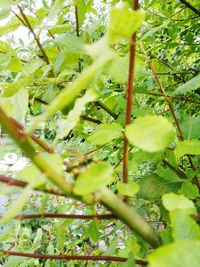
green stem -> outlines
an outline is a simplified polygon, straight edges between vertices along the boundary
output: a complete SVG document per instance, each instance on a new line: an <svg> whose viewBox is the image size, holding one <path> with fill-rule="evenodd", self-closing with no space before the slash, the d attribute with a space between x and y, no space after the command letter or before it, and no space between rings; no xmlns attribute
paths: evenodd
<svg viewBox="0 0 200 267"><path fill-rule="evenodd" d="M153 247L155 248L160 246L161 245L161 241L159 237L148 224L129 206L124 202L116 195L106 188L103 189L99 191L99 196L101 203L107 207L115 214L126 224L130 227L129 228L136 232Z"/></svg>

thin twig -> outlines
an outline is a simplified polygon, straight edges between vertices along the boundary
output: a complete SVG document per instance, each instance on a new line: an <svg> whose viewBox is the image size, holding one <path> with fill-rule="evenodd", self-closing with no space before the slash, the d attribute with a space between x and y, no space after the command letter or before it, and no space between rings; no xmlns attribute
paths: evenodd
<svg viewBox="0 0 200 267"><path fill-rule="evenodd" d="M95 104L95 105L100 107L105 111L112 117L116 120L118 116L119 115L117 115L103 103L99 100L93 103Z"/></svg>
<svg viewBox="0 0 200 267"><path fill-rule="evenodd" d="M33 134L30 135L30 136L32 140L45 150L46 152L51 153L55 153L53 149L54 148L52 148L48 146L44 143L38 138ZM12 117L11 119L17 128L23 131L25 130L24 126L14 119Z"/></svg>
<svg viewBox="0 0 200 267"><path fill-rule="evenodd" d="M43 56L45 62L49 65L50 65L50 61L39 39L35 33L27 17L20 6L18 6L18 7L23 18L26 25L29 29L31 33L32 33L37 44Z"/></svg>
<svg viewBox="0 0 200 267"><path fill-rule="evenodd" d="M135 56L136 42L136 34L135 32L132 36L130 45L130 49L129 68L129 74L128 81L127 96L126 115L126 125L130 124L131 120L132 99L133 98L134 88L133 89L134 73ZM123 157L123 182L127 183L128 181L128 140L125 135L124 138ZM138 0L134 0L133 9L133 10L137 10L139 5L138 2Z"/></svg>
<svg viewBox="0 0 200 267"><path fill-rule="evenodd" d="M0 254L1 253L7 256L15 256L33 258L42 259L61 260L78 260L82 261L84 260L89 261L87 260L98 261L109 261L122 262L126 262L127 260L127 258L111 256L92 256L86 255L88 256L70 255L57 255L39 254L35 254L19 252L8 251L4 250L0 250ZM149 263L143 260L136 260L136 263L144 266L148 264Z"/></svg>
<svg viewBox="0 0 200 267"><path fill-rule="evenodd" d="M184 3L184 5L195 13L200 16L200 10L197 9L192 5L185 0L179 0L183 5Z"/></svg>

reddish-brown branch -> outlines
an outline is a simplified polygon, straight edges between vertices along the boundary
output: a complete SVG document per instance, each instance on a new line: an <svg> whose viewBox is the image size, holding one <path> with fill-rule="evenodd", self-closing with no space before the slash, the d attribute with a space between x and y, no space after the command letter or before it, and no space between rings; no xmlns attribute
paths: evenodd
<svg viewBox="0 0 200 267"><path fill-rule="evenodd" d="M135 60L136 40L136 33L134 33L131 39L130 49L129 68L128 86L127 91L127 96L126 115L126 125L130 124L131 120L131 115L132 99L134 91L133 85L134 77L134 66ZM128 141L126 137L124 137L123 159L123 180L126 184L128 181ZM134 2L133 9L136 10L138 9L138 0L134 0Z"/></svg>
<svg viewBox="0 0 200 267"><path fill-rule="evenodd" d="M111 110L103 103L99 100L93 103L95 104L95 105L100 107L105 111L112 117L116 120L118 116Z"/></svg>
<svg viewBox="0 0 200 267"><path fill-rule="evenodd" d="M36 214L20 215L16 217L15 218L15 219L20 220L34 219L47 218L54 218L71 219L76 219L87 220L91 220L95 218L102 220L117 219L117 217L113 214L97 214L91 215L73 214L59 214L45 213L43 214Z"/></svg>
<svg viewBox="0 0 200 267"><path fill-rule="evenodd" d="M0 250L0 254L1 253L7 256L15 256L33 258L42 259L61 260L82 260L89 261L87 260L96 261L108 261L123 262L127 261L127 258L122 257L108 256L89 256L67 255L57 255L39 254L34 254L28 253L16 252L10 251ZM136 263L144 266L148 264L146 261L142 260L136 260Z"/></svg>
<svg viewBox="0 0 200 267"><path fill-rule="evenodd" d="M9 186L15 186L24 188L24 187L28 186L28 183L20 180L18 180L8 177L4 175L0 175L0 182L2 182L8 185ZM38 189L34 188L34 190L42 193L47 193L60 196L65 196L66 198L66 196L63 192L58 189L53 188L51 189Z"/></svg>
<svg viewBox="0 0 200 267"><path fill-rule="evenodd" d="M49 153L54 153L54 152L53 148L49 147L45 144L33 134L30 135L30 136L32 140L36 143L46 151ZM18 129L24 131L24 129L25 129L23 125L16 121L15 119L11 118L12 121Z"/></svg>

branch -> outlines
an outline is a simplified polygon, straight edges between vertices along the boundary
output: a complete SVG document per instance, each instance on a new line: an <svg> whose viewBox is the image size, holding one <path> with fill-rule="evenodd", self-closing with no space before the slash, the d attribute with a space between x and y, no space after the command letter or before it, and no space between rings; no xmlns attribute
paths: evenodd
<svg viewBox="0 0 200 267"><path fill-rule="evenodd" d="M24 181L14 179L10 177L8 177L4 175L0 175L0 182L6 183L9 186L16 186L24 188L25 187L29 184L28 183ZM55 188L49 189L42 189L34 188L32 189L41 193L47 193L60 196L65 196L66 198L66 196L63 192L58 189L53 189Z"/></svg>
<svg viewBox="0 0 200 267"><path fill-rule="evenodd" d="M75 5L75 13L76 27L76 34L78 38L80 35L79 19L78 14L78 7L79 6ZM81 64L80 57L78 62L79 68L79 72L81 72Z"/></svg>
<svg viewBox="0 0 200 267"><path fill-rule="evenodd" d="M97 124L101 124L102 122L100 120L94 119L85 115L81 115L80 117L84 120L92 122Z"/></svg>
<svg viewBox="0 0 200 267"><path fill-rule="evenodd" d="M30 158L33 163L45 174L46 174L51 181L60 188L63 192L67 194L71 193L72 187L72 185L67 183L64 178L59 174L55 170L49 163L49 162L45 160L45 158L35 151L32 145L28 139L29 137L24 131L20 130L20 131L16 129L16 126L12 119L9 118L0 107L0 122L5 130L11 137L21 149L25 154L26 156Z"/></svg>
<svg viewBox="0 0 200 267"><path fill-rule="evenodd" d="M112 117L116 120L118 116L110 109L103 103L99 100L95 102L94 102L96 106L99 106L100 107L105 111Z"/></svg>
<svg viewBox="0 0 200 267"><path fill-rule="evenodd" d="M136 43L136 33L134 33L131 38L130 49L129 68L128 86L127 91L127 95L126 114L126 120L125 124L127 125L130 124L131 120L132 101L134 90L133 84L134 78L134 71ZM125 135L124 137L123 156L123 182L127 183L128 181L128 140ZM138 0L134 0L133 10L137 10L138 8Z"/></svg>
<svg viewBox="0 0 200 267"><path fill-rule="evenodd" d="M200 16L200 10L197 9L185 0L178 0L188 8L198 15Z"/></svg>
<svg viewBox="0 0 200 267"><path fill-rule="evenodd" d="M43 56L44 60L47 64L48 65L50 65L50 61L39 39L36 35L27 17L24 13L21 7L19 5L18 7L22 16L24 20L25 24L23 23L23 24L27 26L25 27L28 27L30 31L33 35L36 42ZM18 18L20 17L18 16L17 16ZM22 21L21 19L20 21Z"/></svg>
<svg viewBox="0 0 200 267"><path fill-rule="evenodd" d="M39 139L33 134L30 135L30 136L32 140L45 150L46 152L51 153L55 153L53 149L54 148L49 147ZM11 119L15 125L18 129L24 131L24 129L25 129L23 125L16 121L15 119L11 118Z"/></svg>
<svg viewBox="0 0 200 267"><path fill-rule="evenodd" d="M20 215L16 217L15 218L15 219L20 220L34 219L45 218L55 218L72 219L90 220L91 220L95 218L102 220L103 219L107 220L112 219L116 219L116 216L113 214L99 214L89 215L71 214L59 214L45 213L43 214L36 214Z"/></svg>
<svg viewBox="0 0 200 267"><path fill-rule="evenodd" d="M127 260L127 258L111 256L89 256L63 255L57 255L39 254L34 254L28 253L16 252L10 251L0 250L0 254L1 253L8 256L16 256L41 259L61 260L80 260L80 261L84 260L89 261L87 260L98 261L109 261L122 262L126 262ZM136 263L144 266L148 264L146 261L142 260L136 260Z"/></svg>
<svg viewBox="0 0 200 267"><path fill-rule="evenodd" d="M136 232L153 247L158 247L161 243L160 239L157 235L152 229L132 208L127 205L117 196L111 191L106 188L104 188L93 194L93 201L94 203L98 201L102 203L118 216L117 217L126 223L129 227L131 229ZM16 128L11 119L10 120L0 107L0 121L3 127L22 150L42 172L46 174L49 179L56 185L68 196L72 198L84 201L80 196L74 194L72 191L73 188L71 184L67 183L63 176L60 176L51 166L48 161L47 161L37 153L35 151L30 143L26 134L22 131L20 132L16 130Z"/></svg>
<svg viewBox="0 0 200 267"><path fill-rule="evenodd" d="M170 98L175 99L183 101L194 104L199 105L200 105L200 102L191 100L183 96L171 96L167 95L169 99ZM148 95L152 95L157 96L164 97L163 94L155 93L147 93Z"/></svg>

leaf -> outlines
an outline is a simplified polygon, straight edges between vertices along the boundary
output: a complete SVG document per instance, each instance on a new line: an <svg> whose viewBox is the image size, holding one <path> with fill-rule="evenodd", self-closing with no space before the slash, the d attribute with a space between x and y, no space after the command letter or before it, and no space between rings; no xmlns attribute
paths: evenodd
<svg viewBox="0 0 200 267"><path fill-rule="evenodd" d="M183 94L188 92L197 90L200 86L200 74L196 76L178 88L177 88L173 94L175 95L179 94Z"/></svg>
<svg viewBox="0 0 200 267"><path fill-rule="evenodd" d="M198 139L200 136L200 116L196 117L186 116L183 121L182 121L180 125L183 133L184 138L187 139Z"/></svg>
<svg viewBox="0 0 200 267"><path fill-rule="evenodd" d="M35 249L36 249L40 247L41 245L42 236L43 234L41 229L39 228L36 233L33 243L34 250Z"/></svg>
<svg viewBox="0 0 200 267"><path fill-rule="evenodd" d="M178 195L173 193L171 193L163 195L162 200L164 207L169 211L171 211L179 209L186 211L187 211L188 214L194 214L196 213L196 209L193 202L182 195Z"/></svg>
<svg viewBox="0 0 200 267"><path fill-rule="evenodd" d="M132 251L130 252L129 252L128 256L128 260L124 263L121 264L121 267L136 267L136 264L134 255Z"/></svg>
<svg viewBox="0 0 200 267"><path fill-rule="evenodd" d="M139 190L139 185L136 183L131 181L127 183L123 183L121 182L117 183L117 188L118 192L122 195L129 196L134 196Z"/></svg>
<svg viewBox="0 0 200 267"><path fill-rule="evenodd" d="M135 119L133 123L127 126L126 129L125 133L130 143L148 152L154 152L161 151L168 147L173 141L175 137L175 131L172 125L172 124L169 123L167 119L161 116L152 115L148 115L143 117L139 117Z"/></svg>
<svg viewBox="0 0 200 267"><path fill-rule="evenodd" d="M148 256L149 266L150 267L192 267L199 267L200 257L200 241L197 241L183 240L181 241L177 241L171 244L167 245L164 246L157 249L152 253Z"/></svg>
<svg viewBox="0 0 200 267"><path fill-rule="evenodd" d="M194 155L199 155L200 153L200 140L184 140L186 141L178 142L175 151L174 149L174 153L177 163L179 163L180 159L183 155L189 154Z"/></svg>
<svg viewBox="0 0 200 267"><path fill-rule="evenodd" d="M115 53L109 50L107 50L107 51L103 56L99 58L89 67L85 69L73 83L66 88L62 90L60 94L55 98L47 108L46 112L42 115L37 117L30 127L28 131L32 131L39 123L45 120L50 116L54 114L59 110L61 110L73 102L73 101L83 89L87 88L89 84L95 76L99 71L99 69L103 68L109 61L115 57Z"/></svg>
<svg viewBox="0 0 200 267"><path fill-rule="evenodd" d="M95 101L98 95L97 91L91 89L89 90L88 90L84 96L76 100L74 107L69 113L69 114L66 120L63 120L58 130L57 139L61 139L68 135L71 130L76 126L80 119L80 117L82 113L85 109L86 104L87 104L90 102Z"/></svg>
<svg viewBox="0 0 200 267"><path fill-rule="evenodd" d="M169 23L169 21L166 22L159 26L155 27L154 27L150 30L149 30L142 36L140 40L143 41L149 37L155 36L154 34L160 30L161 29L165 28Z"/></svg>
<svg viewBox="0 0 200 267"><path fill-rule="evenodd" d="M152 200L150 199L160 199L164 193L175 192L179 189L180 185L180 183L176 183L163 180L163 179L155 174L156 175L147 176L142 179L143 180L139 182L140 190L137 195L140 198Z"/></svg>
<svg viewBox="0 0 200 267"><path fill-rule="evenodd" d="M13 17L12 17L9 22L7 22L5 26L1 26L0 29L0 35L4 35L8 33L16 30L21 24L21 22L17 19L19 18Z"/></svg>
<svg viewBox="0 0 200 267"><path fill-rule="evenodd" d="M22 209L28 200L31 191L30 187L28 187L23 190L23 191L20 195L20 196L17 200L9 209L6 213L0 220L0 224L5 224L7 223L19 214Z"/></svg>
<svg viewBox="0 0 200 267"><path fill-rule="evenodd" d="M56 1L52 1L52 5L53 4L50 9L49 12L49 14L47 18L48 21L52 20L63 8L64 6L64 2L65 4L66 0L54 0Z"/></svg>
<svg viewBox="0 0 200 267"><path fill-rule="evenodd" d="M170 216L172 231L173 238L176 240L191 240L200 239L200 228L198 224L183 210L179 209L180 210L174 210L170 212Z"/></svg>
<svg viewBox="0 0 200 267"><path fill-rule="evenodd" d="M121 125L120 125L116 123L106 124L105 123L100 125L96 128L96 129L94 133L88 138L88 141L93 143L97 145L102 145L108 143L113 140L118 138L122 136L122 129Z"/></svg>
<svg viewBox="0 0 200 267"><path fill-rule="evenodd" d="M93 220L89 225L88 230L87 228L88 234L93 242L96 242L94 243L98 242L100 235L100 233L98 229L98 226L95 220Z"/></svg>
<svg viewBox="0 0 200 267"><path fill-rule="evenodd" d="M164 168L163 166L158 166L156 170L156 173L162 178L167 181L176 182L180 182L181 180L179 176L172 170L168 168Z"/></svg>
<svg viewBox="0 0 200 267"><path fill-rule="evenodd" d="M199 195L198 189L196 185L186 181L187 182L184 182L178 192L181 194L183 194L186 198L193 199L197 198Z"/></svg>
<svg viewBox="0 0 200 267"><path fill-rule="evenodd" d="M107 185L113 181L113 170L111 166L108 163L104 162L101 162L97 163L92 163L84 172L79 175L75 183L74 188L73 190L75 194L83 196L94 192L102 187L103 187Z"/></svg>
<svg viewBox="0 0 200 267"><path fill-rule="evenodd" d="M133 11L126 3L122 3L119 7L112 8L110 12L110 16L108 26L108 36L109 42L114 42L119 41L123 39L127 40L131 38L132 34L138 30L141 26L144 19L144 15L143 11L139 10L137 11Z"/></svg>

